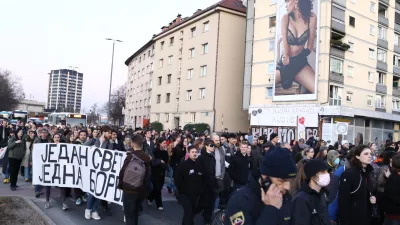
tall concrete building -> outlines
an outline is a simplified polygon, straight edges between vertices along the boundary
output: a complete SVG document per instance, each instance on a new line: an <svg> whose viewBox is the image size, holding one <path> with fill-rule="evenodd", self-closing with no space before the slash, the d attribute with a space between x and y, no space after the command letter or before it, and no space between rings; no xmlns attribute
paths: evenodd
<svg viewBox="0 0 400 225"><path fill-rule="evenodd" d="M58 70L52 70L49 75L48 97L46 106L47 110L52 110L60 112L74 112L79 113L81 110L82 93L83 77L83 73L80 73L74 70L64 69Z"/></svg>
<svg viewBox="0 0 400 225"><path fill-rule="evenodd" d="M246 19L246 7L238 0L223 0L203 10L197 10L193 15L183 18L180 14L167 26L162 26L162 32L154 37L155 45L155 71L152 76L153 84L151 112L151 122L158 121L164 124L164 129L171 129L191 123L209 123L211 131L222 131L225 127L232 131L248 131L248 113L242 110L241 104L243 79Z"/></svg>
<svg viewBox="0 0 400 225"><path fill-rule="evenodd" d="M142 127L149 122L150 117L152 86L152 75L154 71L155 46L153 40L151 40L142 47L126 60L125 63L128 67L128 81L126 85L126 100L124 116L125 114L125 125L135 127L133 128Z"/></svg>
<svg viewBox="0 0 400 225"><path fill-rule="evenodd" d="M372 142L379 144L388 139L399 141L400 101L400 92L399 88L400 70L399 60L400 54L399 38L400 34L400 1L396 0L298 0L256 0L248 0L246 51L244 82L243 107L251 114L251 124L254 132L265 133L278 132L283 142L303 137L308 138L310 132L327 141L336 142L339 138L356 144Z"/></svg>

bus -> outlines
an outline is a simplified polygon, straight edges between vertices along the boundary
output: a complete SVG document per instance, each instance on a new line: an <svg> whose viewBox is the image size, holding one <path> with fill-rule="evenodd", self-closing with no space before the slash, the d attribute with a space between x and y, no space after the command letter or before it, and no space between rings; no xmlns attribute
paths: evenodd
<svg viewBox="0 0 400 225"><path fill-rule="evenodd" d="M85 127L87 124L87 116L86 114L72 113L65 113L62 112L58 113L52 113L48 115L48 123L50 126L54 125L60 127L62 123L69 125L72 127L79 125L81 122Z"/></svg>
<svg viewBox="0 0 400 225"><path fill-rule="evenodd" d="M1 111L0 114L0 118L4 118L10 120L11 120L12 116L12 112L10 111Z"/></svg>
<svg viewBox="0 0 400 225"><path fill-rule="evenodd" d="M28 112L26 111L16 110L15 109L12 113L11 119L13 120L17 120L17 121L19 120L25 123L27 123L28 117Z"/></svg>

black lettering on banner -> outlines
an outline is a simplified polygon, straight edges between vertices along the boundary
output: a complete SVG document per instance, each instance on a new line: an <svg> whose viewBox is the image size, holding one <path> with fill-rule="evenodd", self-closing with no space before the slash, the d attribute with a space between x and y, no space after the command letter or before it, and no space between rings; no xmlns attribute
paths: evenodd
<svg viewBox="0 0 400 225"><path fill-rule="evenodd" d="M79 185L79 180L82 184L82 174L81 169L82 168L78 167L78 176L76 181L76 185Z"/></svg>
<svg viewBox="0 0 400 225"><path fill-rule="evenodd" d="M53 155L56 153L52 150L57 147L57 144L50 144L49 147L48 162L53 163L57 163L57 160L52 160L51 157L52 159L52 155Z"/></svg>
<svg viewBox="0 0 400 225"><path fill-rule="evenodd" d="M70 173L67 173L67 165L64 165L63 168L63 184L66 184L66 179L67 177L71 177L72 179L72 183L75 183L75 165L72 165L72 171L74 172Z"/></svg>
<svg viewBox="0 0 400 225"><path fill-rule="evenodd" d="M99 167L99 163L96 164L95 162L96 154L97 152L99 156L99 158L102 158L102 155L101 151L97 148L96 148L93 153L92 158L92 164L95 169L98 169Z"/></svg>
<svg viewBox="0 0 400 225"><path fill-rule="evenodd" d="M97 172L93 169L90 169L90 175L89 173L90 181L90 192L94 193L96 184L94 179L93 179L92 175L96 173ZM93 187L92 185L93 183Z"/></svg>
<svg viewBox="0 0 400 225"><path fill-rule="evenodd" d="M96 180L95 195L97 196L101 196L104 191L105 186L106 184L107 178L107 174L104 172L98 172L96 176ZM101 174L104 178L103 182L101 182L102 184L101 190L100 194L97 190L99 189L97 187L99 186L97 185L99 182L98 183L99 177Z"/></svg>
<svg viewBox="0 0 400 225"><path fill-rule="evenodd" d="M60 168L60 164L56 163L58 164L54 164L54 172L52 178L52 184L55 184L55 180L58 180L58 184L62 183L61 182L61 181L60 172L61 174Z"/></svg>
<svg viewBox="0 0 400 225"><path fill-rule="evenodd" d="M122 191L118 188L119 176L116 176L116 182L117 180L115 187L114 197L114 201L119 202L121 199L121 193ZM118 193L118 197L117 195Z"/></svg>
<svg viewBox="0 0 400 225"><path fill-rule="evenodd" d="M85 165L87 168L88 164L88 147L81 146L79 147L79 151L80 159L82 164L79 165L82 165L83 164L82 159L85 159ZM84 155L82 155L82 147L83 149L84 147L83 151L84 150L86 154Z"/></svg>
<svg viewBox="0 0 400 225"><path fill-rule="evenodd" d="M46 158L43 158L43 154L41 155L42 161L43 163L47 161L48 153L48 146L46 143L45 157Z"/></svg>
<svg viewBox="0 0 400 225"><path fill-rule="evenodd" d="M74 158L78 159L77 160L79 165L81 165L81 162L79 157L78 156L77 150L76 149L76 145L73 145L71 160L71 163L74 163Z"/></svg>
<svg viewBox="0 0 400 225"><path fill-rule="evenodd" d="M50 180L46 180L47 177L45 177L50 175L50 173L48 172L46 172L46 168L50 168L50 164L43 164L43 169L42 167L43 173L43 183L50 184L51 182Z"/></svg>
<svg viewBox="0 0 400 225"><path fill-rule="evenodd" d="M67 164L68 163L70 162L68 154L68 149L66 144L59 144L59 159L58 161L62 160L66 160ZM63 154L64 152L64 156Z"/></svg>
<svg viewBox="0 0 400 225"><path fill-rule="evenodd" d="M104 150L104 155L103 155L101 164L100 171L107 172L111 169L112 166L111 161L113 157L113 152L108 150ZM108 164L108 165L106 168L105 163L106 161Z"/></svg>
<svg viewBox="0 0 400 225"><path fill-rule="evenodd" d="M111 172L116 173L115 166L117 162L116 160L117 159L115 158L121 154L116 151L114 151L114 155L112 165Z"/></svg>
<svg viewBox="0 0 400 225"><path fill-rule="evenodd" d="M108 192L109 188L113 188L111 187L115 186L116 182L115 181L115 176L114 174L110 174L108 177L107 184L104 195L104 197L106 197ZM112 182L111 180L112 178Z"/></svg>

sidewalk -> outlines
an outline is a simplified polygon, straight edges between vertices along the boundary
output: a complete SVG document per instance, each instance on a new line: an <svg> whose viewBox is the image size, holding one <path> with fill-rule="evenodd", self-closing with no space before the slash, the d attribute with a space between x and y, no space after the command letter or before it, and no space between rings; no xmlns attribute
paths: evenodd
<svg viewBox="0 0 400 225"><path fill-rule="evenodd" d="M44 208L45 198L44 194L39 198L34 198L34 191L31 183L26 183L20 175L17 184L20 187L15 191L11 191L8 184L3 184L2 178L0 184L0 196L23 196L33 201L55 224L60 225L121 225L125 224L123 221L123 211L121 206L114 204L109 205L111 210L105 213L100 204L98 211L102 219L98 221L92 220L86 220L84 217L85 204L76 207L74 199L68 199L67 203L69 207L68 211L63 211L58 188L52 188L51 193L51 198L50 202L51 206L48 210ZM148 225L177 225L181 224L183 213L183 209L177 202L174 196L167 192L166 188L163 189L163 197L164 211L159 211L153 202L153 206L147 206L147 204L143 203L144 211L139 218L139 224ZM194 222L197 225L203 224L202 219L199 215Z"/></svg>

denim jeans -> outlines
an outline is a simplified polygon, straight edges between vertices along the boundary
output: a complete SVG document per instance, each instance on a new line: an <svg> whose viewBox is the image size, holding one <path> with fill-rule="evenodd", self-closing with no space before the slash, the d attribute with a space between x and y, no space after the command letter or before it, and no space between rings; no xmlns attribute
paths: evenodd
<svg viewBox="0 0 400 225"><path fill-rule="evenodd" d="M42 187L44 186L41 185L36 185L34 186L35 192L35 193L40 192L42 191Z"/></svg>
<svg viewBox="0 0 400 225"><path fill-rule="evenodd" d="M384 224L385 225L400 225L400 221L399 220L395 220L387 219L386 217Z"/></svg>
<svg viewBox="0 0 400 225"><path fill-rule="evenodd" d="M101 201L94 196L90 194L88 194L87 204L86 209L88 209L92 211L92 212L96 211L100 202Z"/></svg>
<svg viewBox="0 0 400 225"><path fill-rule="evenodd" d="M3 179L8 178L9 178L9 165L7 162L7 170L6 168L5 173L2 173Z"/></svg>
<svg viewBox="0 0 400 225"><path fill-rule="evenodd" d="M176 187L174 183L174 180L173 176L174 178L173 170L171 166L168 166L168 170L167 177L169 178L169 182L167 183L167 187L173 191L175 194L176 190Z"/></svg>
<svg viewBox="0 0 400 225"><path fill-rule="evenodd" d="M123 205L124 213L126 220L126 224L129 225L137 225L138 223L138 214L141 210L141 206L143 199L137 194L125 193L127 192L123 193Z"/></svg>
<svg viewBox="0 0 400 225"><path fill-rule="evenodd" d="M26 179L30 179L28 180L32 179L30 172L31 172L31 166L26 166L28 167L24 167L24 178Z"/></svg>

